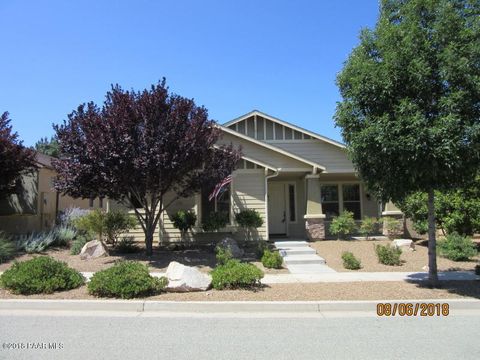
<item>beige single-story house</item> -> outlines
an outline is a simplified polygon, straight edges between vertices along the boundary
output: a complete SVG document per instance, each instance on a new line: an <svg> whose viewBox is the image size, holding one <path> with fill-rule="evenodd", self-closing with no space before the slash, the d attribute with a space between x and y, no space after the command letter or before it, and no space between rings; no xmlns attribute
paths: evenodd
<svg viewBox="0 0 480 360"><path fill-rule="evenodd" d="M76 207L84 209L106 208L106 202L99 199L75 199L69 196L64 196L57 192L53 188L53 178L57 175L52 165L53 157L36 152L36 170L20 177L16 186L17 190L16 193L0 200L0 230L15 234L26 233L45 230L52 228L55 224L58 213L70 207Z"/></svg>
<svg viewBox="0 0 480 360"><path fill-rule="evenodd" d="M201 227L202 221L213 211L221 211L227 214L230 223L219 233L229 233L238 238L245 238L235 221L235 213L245 209L254 209L259 212L265 223L255 233L257 239L266 240L277 237L318 240L328 236L328 226L332 218L345 210L353 212L355 219L360 220L365 217L379 217L383 215L398 216L402 213L390 203L383 207L359 179L342 143L261 112L255 110L219 126L223 135L218 144L231 144L242 147L243 156L232 176L233 180L216 200L208 201L209 191L177 201L162 214L159 228L155 235L161 243L181 241L180 233L171 223L171 215L179 210L193 210L197 215L197 226L189 236L192 241L212 238L215 234L202 232ZM143 239L143 232L139 229L132 232L138 240Z"/></svg>

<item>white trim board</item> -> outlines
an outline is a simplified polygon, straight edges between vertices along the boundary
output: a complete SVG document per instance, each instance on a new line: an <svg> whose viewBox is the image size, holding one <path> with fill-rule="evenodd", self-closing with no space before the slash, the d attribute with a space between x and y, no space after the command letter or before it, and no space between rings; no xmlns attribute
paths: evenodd
<svg viewBox="0 0 480 360"><path fill-rule="evenodd" d="M253 110L253 111L227 122L223 124L224 128L230 126L244 120L252 116L260 116L273 122L293 129L297 131L308 135L319 140L323 141L338 147L345 149L346 147L345 145L339 142L329 138L308 130L293 124L277 118L257 110Z"/></svg>

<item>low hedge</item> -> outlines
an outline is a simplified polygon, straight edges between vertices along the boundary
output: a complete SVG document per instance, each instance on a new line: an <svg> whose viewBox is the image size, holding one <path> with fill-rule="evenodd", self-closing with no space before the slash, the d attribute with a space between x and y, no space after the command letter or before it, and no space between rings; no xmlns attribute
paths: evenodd
<svg viewBox="0 0 480 360"><path fill-rule="evenodd" d="M211 272L213 288L218 290L229 289L248 288L252 288L260 285L260 281L264 275L262 271L253 264L243 263L238 260L233 259L227 261L225 264L218 266Z"/></svg>
<svg viewBox="0 0 480 360"><path fill-rule="evenodd" d="M127 299L152 295L163 291L167 284L167 279L152 277L149 273L148 266L142 264L134 261L119 261L111 267L95 273L88 284L88 292L93 295L100 297L110 297Z"/></svg>
<svg viewBox="0 0 480 360"><path fill-rule="evenodd" d="M78 287L84 284L84 278L79 272L71 268L64 262L59 261L47 256L42 256L21 262L14 262L11 268L5 271L0 277L0 285L15 294L21 294L25 295L34 294L49 294L58 291L70 290Z"/></svg>

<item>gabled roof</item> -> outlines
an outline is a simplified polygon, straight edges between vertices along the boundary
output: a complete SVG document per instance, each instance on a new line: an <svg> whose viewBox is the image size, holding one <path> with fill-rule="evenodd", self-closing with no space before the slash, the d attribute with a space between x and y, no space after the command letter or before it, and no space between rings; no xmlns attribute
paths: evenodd
<svg viewBox="0 0 480 360"><path fill-rule="evenodd" d="M263 147L279 153L283 155L307 164L315 168L325 171L326 167L322 165L287 151L278 147L265 142L260 141L243 134L224 126L216 124L216 126L225 132L232 135L253 143Z"/></svg>
<svg viewBox="0 0 480 360"><path fill-rule="evenodd" d="M36 151L35 154L35 160L38 165L40 165L40 167L47 167L45 168L53 169L52 161L56 158L53 157Z"/></svg>
<svg viewBox="0 0 480 360"><path fill-rule="evenodd" d="M253 110L246 114L227 122L223 124L224 127L228 127L236 123L246 119L252 116L257 115L284 126L289 127L299 132L301 132L319 140L321 140L328 143L341 148L347 148L344 144L329 138L303 128L272 116L257 110Z"/></svg>

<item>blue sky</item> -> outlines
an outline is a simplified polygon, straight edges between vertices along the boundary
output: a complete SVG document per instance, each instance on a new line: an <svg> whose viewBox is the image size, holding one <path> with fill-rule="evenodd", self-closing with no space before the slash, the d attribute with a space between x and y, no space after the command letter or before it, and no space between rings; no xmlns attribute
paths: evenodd
<svg viewBox="0 0 480 360"><path fill-rule="evenodd" d="M117 83L126 88L143 89L165 76L172 91L196 100L197 104L206 106L212 118L222 123L256 109L340 141L341 136L332 119L339 96L334 80L351 50L358 42L360 28L374 26L378 11L378 0L307 0L169 1L140 0L132 1L24 1L4 0L0 3L1 30L0 35L0 112L9 111L13 126L27 145L33 145L40 137L53 135L51 124L60 122L81 103L89 101L102 102L110 84Z"/></svg>

